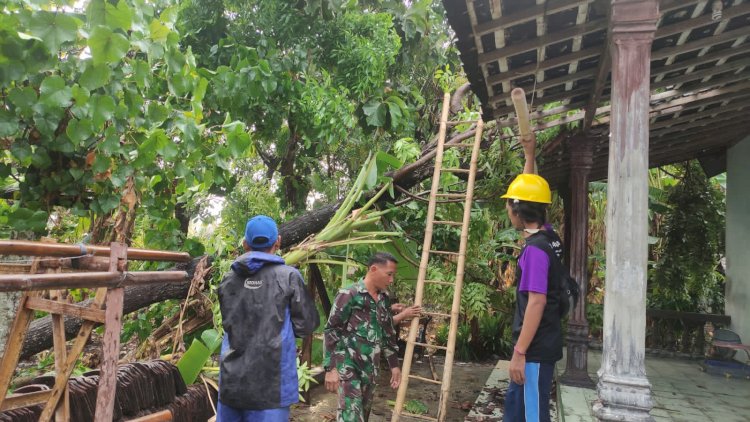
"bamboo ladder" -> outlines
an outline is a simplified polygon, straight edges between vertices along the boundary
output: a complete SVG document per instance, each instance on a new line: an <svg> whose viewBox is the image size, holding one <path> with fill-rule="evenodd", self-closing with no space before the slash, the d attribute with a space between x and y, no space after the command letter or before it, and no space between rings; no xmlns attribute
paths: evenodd
<svg viewBox="0 0 750 422"><path fill-rule="evenodd" d="M442 108L436 156L430 194L423 246L416 287L415 305L423 305L423 299L425 283L453 286L454 290L452 305L450 314L431 312L422 312L427 315L450 318L447 346L422 343L416 341L419 323L419 318L414 318L411 322L403 364L401 381L392 417L392 422L398 422L401 416L432 421L445 421L452 373L465 264L465 257L478 156L484 121L478 120L473 143L465 143L445 144L447 126L468 122L448 122L450 94L445 93ZM437 417L410 413L403 410L410 379L440 385L440 396ZM443 371L442 380L430 379L411 374L411 365L415 346L444 350L446 354ZM426 279L427 269L430 257L437 254L455 257L457 261L455 281L451 282ZM461 227L459 251L447 251L431 250L434 224ZM435 211L439 198L452 199L464 199L463 221L434 221ZM470 169L452 168L442 168L442 164L444 149L453 147L460 148L471 148ZM465 194L447 193L440 193L440 177L443 172L468 174L468 182Z"/></svg>

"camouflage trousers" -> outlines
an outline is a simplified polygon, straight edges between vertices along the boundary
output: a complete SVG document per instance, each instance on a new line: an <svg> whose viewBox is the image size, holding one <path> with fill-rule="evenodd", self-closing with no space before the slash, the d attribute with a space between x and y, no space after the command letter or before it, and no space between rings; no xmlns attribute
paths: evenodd
<svg viewBox="0 0 750 422"><path fill-rule="evenodd" d="M367 422L372 406L375 387L375 374L366 372L354 367L345 365L339 368L339 377L337 422Z"/></svg>

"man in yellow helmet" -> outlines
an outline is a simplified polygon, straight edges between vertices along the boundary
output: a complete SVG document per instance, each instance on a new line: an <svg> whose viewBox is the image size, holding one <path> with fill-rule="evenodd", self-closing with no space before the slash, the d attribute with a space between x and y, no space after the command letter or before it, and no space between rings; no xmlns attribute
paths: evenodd
<svg viewBox="0 0 750 422"><path fill-rule="evenodd" d="M562 241L546 221L546 208L551 202L551 192L547 181L535 173L535 138L533 134L521 139L525 157L524 173L517 176L511 183L502 198L507 199L506 210L513 226L520 231L525 243L519 256L515 279L517 294L513 325L514 350L509 369L510 385L505 398L504 422L539 422L550 421L549 400L555 362L562 358L562 336L560 306L560 276L565 270L561 263Z"/></svg>

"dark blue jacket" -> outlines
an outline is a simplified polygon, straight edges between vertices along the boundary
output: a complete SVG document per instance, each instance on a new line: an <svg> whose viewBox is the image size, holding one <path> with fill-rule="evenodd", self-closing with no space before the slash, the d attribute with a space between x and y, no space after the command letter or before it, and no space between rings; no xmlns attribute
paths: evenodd
<svg viewBox="0 0 750 422"><path fill-rule="evenodd" d="M295 337L303 337L312 333L319 324L319 316L314 303L305 286L301 274L294 268L286 265L283 259L275 255L259 252L250 252L239 257L232 265L231 270L223 279L218 289L225 339L221 354L219 394L220 402L234 408L255 410L285 407L298 401L298 386Z"/></svg>

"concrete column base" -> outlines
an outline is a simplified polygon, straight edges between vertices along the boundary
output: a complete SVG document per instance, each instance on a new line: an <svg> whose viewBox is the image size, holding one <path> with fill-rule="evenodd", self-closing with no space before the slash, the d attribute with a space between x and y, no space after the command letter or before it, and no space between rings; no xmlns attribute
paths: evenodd
<svg viewBox="0 0 750 422"><path fill-rule="evenodd" d="M646 378L619 377L614 375L600 374L597 390L599 399L593 406L593 411L599 421L653 422L653 418L650 414L653 404L650 384Z"/></svg>

